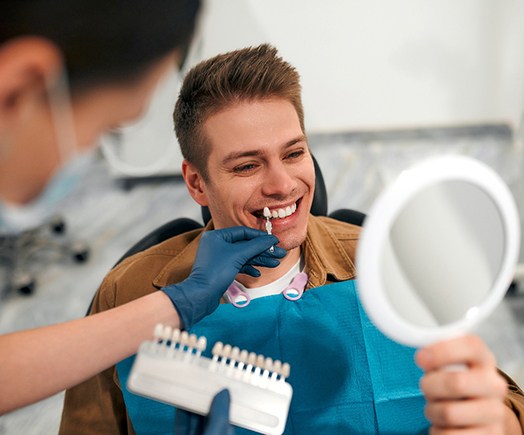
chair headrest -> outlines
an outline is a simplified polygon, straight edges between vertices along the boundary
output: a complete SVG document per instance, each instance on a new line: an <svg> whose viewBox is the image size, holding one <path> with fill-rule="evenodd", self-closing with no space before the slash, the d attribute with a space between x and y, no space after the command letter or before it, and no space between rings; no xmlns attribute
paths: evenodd
<svg viewBox="0 0 524 435"><path fill-rule="evenodd" d="M314 165L315 175L315 191L312 203L311 209L311 213L316 216L326 216L328 209L327 193L325 184L321 170L319 165L314 156L312 155ZM202 206L201 213L204 224L207 224L211 217L209 210L207 206Z"/></svg>

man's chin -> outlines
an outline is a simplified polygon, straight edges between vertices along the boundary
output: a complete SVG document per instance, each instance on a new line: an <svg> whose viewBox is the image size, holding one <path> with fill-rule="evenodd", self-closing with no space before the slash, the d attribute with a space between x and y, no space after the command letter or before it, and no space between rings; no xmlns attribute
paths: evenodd
<svg viewBox="0 0 524 435"><path fill-rule="evenodd" d="M279 238L279 242L278 246L288 252L301 246L305 239L305 237L279 237L277 233L275 237Z"/></svg>

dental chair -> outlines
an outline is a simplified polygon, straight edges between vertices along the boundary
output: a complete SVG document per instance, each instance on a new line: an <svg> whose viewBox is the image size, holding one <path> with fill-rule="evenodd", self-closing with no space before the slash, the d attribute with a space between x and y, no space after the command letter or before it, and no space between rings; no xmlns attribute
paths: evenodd
<svg viewBox="0 0 524 435"><path fill-rule="evenodd" d="M149 233L130 248L115 264L113 268L130 256L142 251L174 236L203 227L201 223L189 218L176 218ZM328 215L328 204L326 187L322 173L317 161L313 156L314 167L316 176L314 196L312 202L311 213L316 216L328 216L341 221L360 226L362 226L365 218L365 214L355 210L347 209L340 209L335 211ZM211 218L208 207L203 206L201 209L201 215L205 226ZM94 300L92 300L86 314L90 312Z"/></svg>

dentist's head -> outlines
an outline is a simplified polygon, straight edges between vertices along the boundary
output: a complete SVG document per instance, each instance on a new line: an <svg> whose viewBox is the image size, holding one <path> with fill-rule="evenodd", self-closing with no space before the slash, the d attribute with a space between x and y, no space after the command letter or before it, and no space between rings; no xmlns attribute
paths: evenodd
<svg viewBox="0 0 524 435"><path fill-rule="evenodd" d="M119 124L137 117L143 110L158 81L174 62L181 61L191 36L199 7L199 0L3 0L0 6L0 200L7 203L22 204L30 202L38 196L56 172L75 155L93 146L102 133Z"/></svg>

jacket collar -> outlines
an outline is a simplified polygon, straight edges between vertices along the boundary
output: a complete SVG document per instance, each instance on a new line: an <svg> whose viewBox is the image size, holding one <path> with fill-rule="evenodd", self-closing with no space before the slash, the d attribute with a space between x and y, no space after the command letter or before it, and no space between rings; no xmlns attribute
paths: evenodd
<svg viewBox="0 0 524 435"><path fill-rule="evenodd" d="M356 268L347 251L330 226L326 225L324 219L310 215L308 223L306 240L302 245L308 279L307 289L321 286L331 281L343 281L356 278Z"/></svg>
<svg viewBox="0 0 524 435"><path fill-rule="evenodd" d="M211 219L206 226L191 240L172 258L155 278L153 281L153 285L158 288L161 288L173 283L177 283L182 281L188 277L191 272L203 231L213 230L214 226Z"/></svg>

